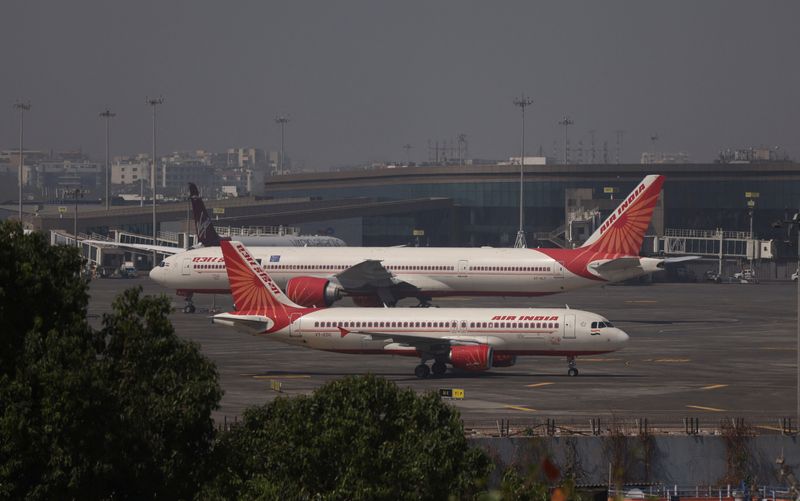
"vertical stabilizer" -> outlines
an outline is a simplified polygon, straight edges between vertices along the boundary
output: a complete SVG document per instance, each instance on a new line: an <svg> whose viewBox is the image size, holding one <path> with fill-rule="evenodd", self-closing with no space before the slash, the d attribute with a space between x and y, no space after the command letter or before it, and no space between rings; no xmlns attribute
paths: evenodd
<svg viewBox="0 0 800 501"><path fill-rule="evenodd" d="M653 212L658 200L665 177L661 175L648 175L643 180L620 204L614 211L580 248L602 254L638 256L646 232L650 224Z"/></svg>
<svg viewBox="0 0 800 501"><path fill-rule="evenodd" d="M238 312L261 311L267 310L282 311L288 314L293 310L303 308L289 299L274 282L268 274L249 252L241 242L221 240L220 244L224 258L231 290L236 308Z"/></svg>
<svg viewBox="0 0 800 501"><path fill-rule="evenodd" d="M196 231L199 241L206 247L216 247L220 245L221 238L216 232L197 188L194 183L189 183L190 197L196 227Z"/></svg>

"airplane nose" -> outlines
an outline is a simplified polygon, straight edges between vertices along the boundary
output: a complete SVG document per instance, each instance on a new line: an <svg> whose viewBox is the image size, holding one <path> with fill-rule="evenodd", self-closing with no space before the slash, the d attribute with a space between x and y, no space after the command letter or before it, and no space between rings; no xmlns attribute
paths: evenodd
<svg viewBox="0 0 800 501"><path fill-rule="evenodd" d="M617 329L617 342L620 344L626 344L629 339L629 335L620 329Z"/></svg>
<svg viewBox="0 0 800 501"><path fill-rule="evenodd" d="M164 274L164 268L160 266L156 266L150 271L149 275L151 279L158 283L162 283L163 278Z"/></svg>

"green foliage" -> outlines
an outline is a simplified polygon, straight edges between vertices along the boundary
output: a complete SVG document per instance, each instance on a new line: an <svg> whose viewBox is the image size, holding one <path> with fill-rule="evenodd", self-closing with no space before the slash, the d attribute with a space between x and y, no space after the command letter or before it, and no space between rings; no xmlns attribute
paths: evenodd
<svg viewBox="0 0 800 501"><path fill-rule="evenodd" d="M36 233L24 235L20 224L7 222L0 225L0 317L0 375L13 376L21 361L26 339L25 334L35 328L38 332L43 333L81 324L85 318L88 301L87 283L77 277L82 260L74 248L50 246L43 234ZM42 348L29 345L29 349Z"/></svg>
<svg viewBox="0 0 800 501"><path fill-rule="evenodd" d="M86 323L87 285L79 276L81 260L74 248L50 247L41 235L23 235L19 225L0 223L0 320L3 326L0 351L0 498L22 499L177 498L191 498L204 474L214 435L210 413L221 397L214 366L202 357L197 346L177 339L167 318L168 299L142 297L139 290L126 291L114 304L114 312L104 318L104 328L97 333Z"/></svg>
<svg viewBox="0 0 800 501"><path fill-rule="evenodd" d="M410 389L400 389L394 383L372 376L345 378L325 385L310 396L277 399L267 405L246 410L242 424L221 436L218 461L229 466L206 491L205 496L222 498L259 499L295 498L336 499L446 499L452 495L462 498L475 493L489 472L490 462L480 450L468 447L457 411L432 393L420 396Z"/></svg>
<svg viewBox="0 0 800 501"><path fill-rule="evenodd" d="M211 416L221 397L215 366L202 355L198 346L177 338L168 317L171 308L167 297L141 297L141 289L128 289L114 301L114 313L104 316L102 334L106 342L101 355L104 382L111 386L120 419L118 423L122 432L116 439L118 448L115 452L116 467L126 473L115 488L135 497L148 497L154 495L170 498L190 497L207 473L206 468L214 437L214 426Z"/></svg>

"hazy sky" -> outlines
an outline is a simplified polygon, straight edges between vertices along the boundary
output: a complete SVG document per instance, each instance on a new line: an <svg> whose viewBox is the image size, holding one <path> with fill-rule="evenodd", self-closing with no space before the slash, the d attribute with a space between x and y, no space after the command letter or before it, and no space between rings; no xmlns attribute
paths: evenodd
<svg viewBox="0 0 800 501"><path fill-rule="evenodd" d="M564 137L558 121L566 113L576 122L570 129L571 140L589 142L589 130L595 129L598 145L606 139L613 150L616 129L624 129L624 161L637 161L641 152L650 149L650 135L659 134L658 151L686 151L694 161L709 161L722 148L779 144L797 159L800 152L800 1L781 1L494 1L251 1L68 1L4 0L0 6L0 54L4 69L0 77L0 148L17 147L17 119L12 106L16 99L30 100L34 109L26 116L26 147L65 149L82 148L100 158L104 150L104 127L98 113L109 106L117 114L111 131L114 155L150 151L151 121L144 97L163 95L166 102L159 109L159 152L202 148L216 150L239 146L279 149L280 135L274 116L288 112L286 153L309 168L406 157L401 145L412 143L411 160L427 160L427 140L454 140L459 133L467 134L471 157L506 158L519 152L519 111L511 101L523 91L536 101L527 111L526 149L534 153L541 144L547 153Z"/></svg>

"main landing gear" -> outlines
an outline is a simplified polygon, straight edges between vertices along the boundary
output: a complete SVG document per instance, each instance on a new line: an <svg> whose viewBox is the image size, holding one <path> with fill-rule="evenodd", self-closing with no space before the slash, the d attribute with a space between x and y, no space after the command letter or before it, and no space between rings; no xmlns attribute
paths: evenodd
<svg viewBox="0 0 800 501"><path fill-rule="evenodd" d="M431 304L432 297L420 296L416 297L418 298L419 303L415 306L421 308L426 308L435 307L435 306Z"/></svg>
<svg viewBox="0 0 800 501"><path fill-rule="evenodd" d="M431 374L436 377L440 377L445 374L447 370L447 366L445 362L441 360L436 360L429 369L427 364L423 362L416 367L414 373L416 377L423 379L428 378Z"/></svg>
<svg viewBox="0 0 800 501"><path fill-rule="evenodd" d="M569 368L568 370L568 374L571 378L572 377L578 376L579 372L577 368L576 360L576 356L567 356L567 360Z"/></svg>

